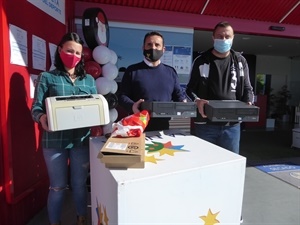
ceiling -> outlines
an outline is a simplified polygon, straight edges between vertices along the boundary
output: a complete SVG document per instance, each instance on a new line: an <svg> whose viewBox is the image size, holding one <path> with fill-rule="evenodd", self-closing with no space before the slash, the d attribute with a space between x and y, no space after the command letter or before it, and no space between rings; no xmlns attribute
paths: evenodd
<svg viewBox="0 0 300 225"><path fill-rule="evenodd" d="M239 19L260 22L272 22L283 26L286 25L292 25L299 26L300 30L300 0L142 0L75 0L79 2L99 3L109 5L115 5L129 7L150 9L177 12L180 13L197 14L207 16L212 16ZM233 48L238 51L241 51L247 54L266 55L276 55L291 57L300 57L300 38L280 38L264 36L241 34L236 33L234 41ZM212 45L211 31L204 31L196 30L194 37L194 50L201 51Z"/></svg>
<svg viewBox="0 0 300 225"><path fill-rule="evenodd" d="M280 38L264 36L259 36L240 34L235 34L233 45L234 50L242 52L246 54L260 55L283 56L292 58L296 57L300 57L300 39ZM199 51L200 52L208 48L206 46L212 46L213 42L212 41L212 32L204 31L194 31L194 42L193 46L195 51Z"/></svg>

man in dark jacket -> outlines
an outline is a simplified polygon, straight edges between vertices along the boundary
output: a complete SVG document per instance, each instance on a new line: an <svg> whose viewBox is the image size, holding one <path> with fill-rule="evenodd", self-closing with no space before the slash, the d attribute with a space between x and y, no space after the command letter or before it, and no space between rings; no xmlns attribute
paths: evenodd
<svg viewBox="0 0 300 225"><path fill-rule="evenodd" d="M140 111L140 104L145 101L185 102L186 101L186 97L179 83L176 70L172 67L162 63L160 59L165 51L164 38L158 31L151 31L144 36L143 49L144 58L141 62L128 66L125 72L122 80L119 101L120 105L129 113L136 113ZM169 129L169 123L170 117L164 118L150 118L149 124L146 128L146 131L161 130L165 130Z"/></svg>
<svg viewBox="0 0 300 225"><path fill-rule="evenodd" d="M186 93L192 100L196 102L198 109L198 114L194 121L195 129L195 135L201 138L238 154L239 153L240 133L240 122L210 122L204 112L204 105L208 103L211 100L239 100L252 105L254 99L253 90L250 82L248 65L245 58L239 53L232 50L231 49L234 37L234 32L232 26L227 22L220 22L214 27L213 34L214 47L204 52L194 60L191 72L189 83L187 85Z"/></svg>

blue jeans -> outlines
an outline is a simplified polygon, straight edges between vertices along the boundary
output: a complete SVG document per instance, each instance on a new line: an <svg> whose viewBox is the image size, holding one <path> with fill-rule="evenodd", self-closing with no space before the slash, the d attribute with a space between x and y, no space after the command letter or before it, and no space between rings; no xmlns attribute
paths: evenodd
<svg viewBox="0 0 300 225"><path fill-rule="evenodd" d="M236 124L232 126L210 125L212 124L196 124L195 122L195 136L226 149L235 153L239 154L240 136L240 124Z"/></svg>
<svg viewBox="0 0 300 225"><path fill-rule="evenodd" d="M68 173L69 169L68 162L70 163L70 184L72 191L72 196L75 204L76 210L78 216L87 216L87 188L86 184L89 168L89 152L88 147L80 147L82 148L62 149L44 148L43 152L48 172L50 183L47 206L49 219L51 224L60 222L61 217L62 209L65 193L68 188Z"/></svg>

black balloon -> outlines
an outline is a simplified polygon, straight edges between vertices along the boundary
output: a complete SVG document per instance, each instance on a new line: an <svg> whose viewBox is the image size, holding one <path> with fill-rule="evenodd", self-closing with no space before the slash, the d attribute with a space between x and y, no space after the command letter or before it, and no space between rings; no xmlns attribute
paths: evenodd
<svg viewBox="0 0 300 225"><path fill-rule="evenodd" d="M108 47L109 39L109 27L107 18L103 10L99 8L89 8L84 11L82 19L82 28L84 37L86 42L90 49L92 49L92 50L96 47L100 45L104 45Z"/></svg>
<svg viewBox="0 0 300 225"><path fill-rule="evenodd" d="M109 109L112 109L117 107L118 105L118 99L117 95L112 93L109 93L105 95L104 96L108 103L109 107Z"/></svg>

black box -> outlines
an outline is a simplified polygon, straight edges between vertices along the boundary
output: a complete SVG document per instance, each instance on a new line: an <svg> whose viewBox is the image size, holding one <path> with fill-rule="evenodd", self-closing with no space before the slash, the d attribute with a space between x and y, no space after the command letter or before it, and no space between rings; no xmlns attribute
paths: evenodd
<svg viewBox="0 0 300 225"><path fill-rule="evenodd" d="M193 102L142 102L141 105L141 110L148 110L150 115L150 117L157 117L155 118L162 117L160 118L169 117L180 117L185 118L192 117L196 117L197 113L197 107L195 103Z"/></svg>
<svg viewBox="0 0 300 225"><path fill-rule="evenodd" d="M204 105L205 114L207 115L208 119L214 122L258 122L259 120L259 107L252 105L248 105L247 103L236 100L209 100L209 103Z"/></svg>

